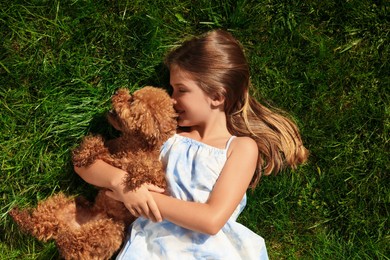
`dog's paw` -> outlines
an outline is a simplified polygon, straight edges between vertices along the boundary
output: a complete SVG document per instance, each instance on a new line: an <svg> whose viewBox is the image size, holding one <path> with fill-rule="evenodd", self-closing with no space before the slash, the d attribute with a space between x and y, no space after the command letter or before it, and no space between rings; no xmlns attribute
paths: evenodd
<svg viewBox="0 0 390 260"><path fill-rule="evenodd" d="M95 136L90 135L85 137L84 138L82 142L77 148L72 151L72 160L74 165L78 167L83 167L91 165L95 160L99 159L101 155L106 154L108 153L108 149L104 146L104 142L103 137L99 135Z"/></svg>
<svg viewBox="0 0 390 260"><path fill-rule="evenodd" d="M166 188L166 184L165 175L161 161L157 160L146 159L136 158L139 159L134 161L126 167L127 174L125 180L126 187L130 190L134 190L138 188L145 183L149 183L158 186L162 188Z"/></svg>

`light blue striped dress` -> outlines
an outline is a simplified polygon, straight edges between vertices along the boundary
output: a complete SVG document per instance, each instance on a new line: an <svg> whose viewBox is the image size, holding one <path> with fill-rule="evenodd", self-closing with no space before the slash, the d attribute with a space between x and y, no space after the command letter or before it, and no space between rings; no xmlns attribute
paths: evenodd
<svg viewBox="0 0 390 260"><path fill-rule="evenodd" d="M145 218L138 218L132 225L129 236L117 259L127 259L158 260L165 259L169 260L184 259L188 260L193 259L268 259L264 239L236 221L237 218L246 205L246 196L244 196L236 210L225 225L217 234L212 236L199 233L183 228L165 220L159 223L155 223ZM233 136L229 141L225 149L219 149L180 135L176 134L163 145L161 152L161 158L166 168L166 175L171 196L184 200L205 203L226 161L228 148Z"/></svg>

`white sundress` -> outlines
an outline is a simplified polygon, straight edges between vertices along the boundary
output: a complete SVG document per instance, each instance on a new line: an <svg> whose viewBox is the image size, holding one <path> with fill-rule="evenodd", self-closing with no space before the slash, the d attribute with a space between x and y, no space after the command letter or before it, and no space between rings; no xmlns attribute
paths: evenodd
<svg viewBox="0 0 390 260"><path fill-rule="evenodd" d="M170 260L181 259L243 259L247 260L256 259L268 259L267 251L263 238L235 221L246 205L246 194L230 218L221 230L215 235L208 235L196 232L183 228L165 220L156 224L150 220L140 217L131 226L129 236L117 258L118 259L126 259L158 260L165 259ZM166 168L166 174L170 195L176 198L184 200L205 203L217 180L227 158L227 151L231 141L234 137L230 138L225 149L219 149L180 135L176 134L163 145L161 152L161 158Z"/></svg>

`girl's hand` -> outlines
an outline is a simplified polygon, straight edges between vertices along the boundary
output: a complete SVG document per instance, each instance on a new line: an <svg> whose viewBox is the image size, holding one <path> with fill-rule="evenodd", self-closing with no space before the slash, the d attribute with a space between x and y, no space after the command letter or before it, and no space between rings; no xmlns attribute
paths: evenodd
<svg viewBox="0 0 390 260"><path fill-rule="evenodd" d="M137 217L141 216L150 219L155 222L159 222L163 220L160 212L154 199L150 191L159 193L163 193L165 189L163 189L151 184L144 184L136 190L132 191L126 191L122 185L114 189L107 191L106 195L111 198L123 202L124 204L131 214Z"/></svg>

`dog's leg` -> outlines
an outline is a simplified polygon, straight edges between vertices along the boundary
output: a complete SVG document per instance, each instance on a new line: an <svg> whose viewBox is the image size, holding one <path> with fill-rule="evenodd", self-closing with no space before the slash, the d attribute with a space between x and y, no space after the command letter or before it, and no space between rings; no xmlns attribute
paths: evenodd
<svg viewBox="0 0 390 260"><path fill-rule="evenodd" d="M108 149L105 147L103 137L99 135L95 136L90 135L85 137L79 146L72 152L72 156L73 164L78 167L83 167L91 165L95 160L100 159L109 153Z"/></svg>

